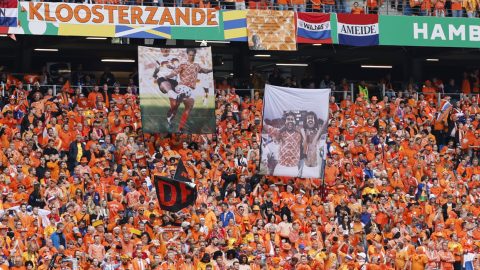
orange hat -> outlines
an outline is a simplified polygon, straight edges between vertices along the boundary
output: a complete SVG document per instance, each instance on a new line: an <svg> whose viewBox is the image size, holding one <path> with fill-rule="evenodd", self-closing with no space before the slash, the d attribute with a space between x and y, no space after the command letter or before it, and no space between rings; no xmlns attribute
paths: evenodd
<svg viewBox="0 0 480 270"><path fill-rule="evenodd" d="M363 98L359 97L355 100L358 101L363 101Z"/></svg>
<svg viewBox="0 0 480 270"><path fill-rule="evenodd" d="M290 250L291 249L291 245L287 243L283 245L283 249L286 250Z"/></svg>
<svg viewBox="0 0 480 270"><path fill-rule="evenodd" d="M346 187L343 185L339 185L338 184L337 189L343 189Z"/></svg>
<svg viewBox="0 0 480 270"><path fill-rule="evenodd" d="M479 134L479 131L477 130L475 130L474 134Z"/></svg>
<svg viewBox="0 0 480 270"><path fill-rule="evenodd" d="M372 96L371 100L373 101L377 101L379 99L375 96Z"/></svg>
<svg viewBox="0 0 480 270"><path fill-rule="evenodd" d="M429 145L425 147L425 150L431 151L432 149L433 148Z"/></svg>
<svg viewBox="0 0 480 270"><path fill-rule="evenodd" d="M363 128L361 129L360 130L361 134L362 132L366 132L367 131Z"/></svg>
<svg viewBox="0 0 480 270"><path fill-rule="evenodd" d="M480 242L476 242L473 244L480 248Z"/></svg>
<svg viewBox="0 0 480 270"><path fill-rule="evenodd" d="M127 156L124 155L120 158L123 159L128 159Z"/></svg>
<svg viewBox="0 0 480 270"><path fill-rule="evenodd" d="M408 235L406 235L405 238L407 241L411 241L411 237Z"/></svg>
<svg viewBox="0 0 480 270"><path fill-rule="evenodd" d="M432 82L430 80L426 80L425 83L425 84L430 83Z"/></svg>
<svg viewBox="0 0 480 270"><path fill-rule="evenodd" d="M281 260L279 257L274 257L272 260L274 264L279 264Z"/></svg>
<svg viewBox="0 0 480 270"><path fill-rule="evenodd" d="M249 218L248 217L244 217L243 220L244 223L249 223Z"/></svg>
<svg viewBox="0 0 480 270"><path fill-rule="evenodd" d="M80 162L82 163L87 162L88 162L88 159L86 157L82 157Z"/></svg>
<svg viewBox="0 0 480 270"><path fill-rule="evenodd" d="M169 166L169 170L175 170L175 167L173 166Z"/></svg>

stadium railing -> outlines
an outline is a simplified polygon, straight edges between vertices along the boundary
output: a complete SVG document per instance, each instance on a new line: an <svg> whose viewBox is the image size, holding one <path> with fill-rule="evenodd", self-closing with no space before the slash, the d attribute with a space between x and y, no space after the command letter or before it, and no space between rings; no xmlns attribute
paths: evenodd
<svg viewBox="0 0 480 270"><path fill-rule="evenodd" d="M60 92L63 86L61 85L40 85L40 87L42 87L51 88L53 91L53 95L56 95L59 90ZM73 85L71 85L71 87L74 91L77 87L78 88L81 90L86 87L88 88L92 88L94 86L85 86L77 85L79 86ZM34 87L34 85L32 84L24 84L26 83L22 84L26 87L27 92L31 92ZM5 94L5 90L6 86L4 82L0 82L0 86L2 89L2 96L6 95ZM125 89L129 86L119 86L119 89ZM110 86L107 88L112 89L116 86ZM135 86L138 92L139 88L138 86L137 86ZM100 88L102 89L103 87L101 86Z"/></svg>

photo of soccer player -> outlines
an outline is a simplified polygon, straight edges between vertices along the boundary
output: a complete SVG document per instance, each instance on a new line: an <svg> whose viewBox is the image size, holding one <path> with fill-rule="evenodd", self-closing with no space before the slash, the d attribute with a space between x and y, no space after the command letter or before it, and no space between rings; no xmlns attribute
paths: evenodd
<svg viewBox="0 0 480 270"><path fill-rule="evenodd" d="M268 85L265 94L264 120L262 130L262 142L261 173L269 175L309 178L319 178L321 174L321 169L326 149L326 143L328 108L328 100L329 90L297 89L278 87ZM273 91L267 90L273 88Z"/></svg>
<svg viewBox="0 0 480 270"><path fill-rule="evenodd" d="M214 95L214 87L211 52L209 47L183 49L171 48L161 48L139 47L139 63L140 85L140 105L142 109L142 124L145 132L165 132L195 134L204 134L215 131L215 121L214 112L215 108Z"/></svg>

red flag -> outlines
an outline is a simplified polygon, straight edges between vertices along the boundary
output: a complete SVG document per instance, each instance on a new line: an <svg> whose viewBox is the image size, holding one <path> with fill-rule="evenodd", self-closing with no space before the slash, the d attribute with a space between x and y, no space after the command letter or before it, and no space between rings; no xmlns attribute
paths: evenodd
<svg viewBox="0 0 480 270"><path fill-rule="evenodd" d="M70 87L70 83L68 79L67 81L63 87L62 88L63 91L69 93L74 93L73 89L71 88Z"/></svg>
<svg viewBox="0 0 480 270"><path fill-rule="evenodd" d="M40 75L24 75L24 81L28 84L33 84L39 79Z"/></svg>

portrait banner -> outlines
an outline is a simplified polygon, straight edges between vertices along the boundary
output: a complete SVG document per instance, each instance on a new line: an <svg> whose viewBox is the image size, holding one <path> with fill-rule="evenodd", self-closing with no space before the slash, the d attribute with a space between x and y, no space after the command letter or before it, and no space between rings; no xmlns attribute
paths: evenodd
<svg viewBox="0 0 480 270"><path fill-rule="evenodd" d="M289 88L266 85L264 99L264 114L262 130L261 159L261 174L279 176L309 178L321 178L323 163L326 156L326 145L330 89L301 89Z"/></svg>
<svg viewBox="0 0 480 270"><path fill-rule="evenodd" d="M140 103L142 115L142 125L145 133L163 133L210 134L216 131L215 112L214 83L212 69L211 47L189 48L174 48L176 49L145 47L140 46L138 50L139 78L141 91L140 96Z"/></svg>
<svg viewBox="0 0 480 270"><path fill-rule="evenodd" d="M296 50L295 16L293 11L282 11L266 10L251 9L246 10L247 30L249 50L277 50L292 51Z"/></svg>

